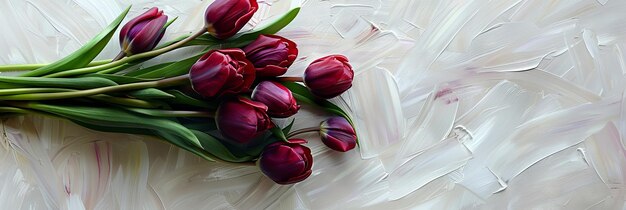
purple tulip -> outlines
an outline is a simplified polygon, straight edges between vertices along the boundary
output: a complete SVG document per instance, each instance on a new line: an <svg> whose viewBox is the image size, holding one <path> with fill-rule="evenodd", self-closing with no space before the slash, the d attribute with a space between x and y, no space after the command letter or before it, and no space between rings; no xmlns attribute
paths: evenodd
<svg viewBox="0 0 626 210"><path fill-rule="evenodd" d="M289 143L285 142L278 142L268 145L264 150L259 159L259 165L262 172L276 183L285 185L287 184L291 184L302 181L311 175L312 171L311 171L313 158L310 149L300 144L306 143L306 140L300 139L290 139Z"/></svg>
<svg viewBox="0 0 626 210"><path fill-rule="evenodd" d="M353 128L349 122L345 118L341 117L332 117L322 122L320 126L320 135L323 143L330 148L337 151L344 152L348 151L352 149L356 146L356 141L357 137L355 132Z"/></svg>
<svg viewBox="0 0 626 210"><path fill-rule="evenodd" d="M266 114L267 108L264 104L240 97L234 100L227 100L222 102L217 109L215 118L218 129L222 135L233 141L232 143L245 144L249 143L251 140L273 127L270 117Z"/></svg>
<svg viewBox="0 0 626 210"><path fill-rule="evenodd" d="M208 32L215 37L219 39L226 39L231 37L237 33L252 17L255 12L257 11L258 7L256 0L216 0L210 4L205 13L205 21Z"/></svg>
<svg viewBox="0 0 626 210"><path fill-rule="evenodd" d="M154 49L163 36L165 32L164 26L167 22L168 16L163 15L163 11L159 11L155 6L148 11L133 19L124 25L121 30L119 39L122 50L126 55L130 55L145 52Z"/></svg>
<svg viewBox="0 0 626 210"><path fill-rule="evenodd" d="M209 98L235 94L249 89L254 81L255 77L255 71L252 64L245 58L244 52L239 49L223 49L210 51L200 58L190 69L190 77L193 89L199 94L205 97Z"/></svg>
<svg viewBox="0 0 626 210"><path fill-rule="evenodd" d="M309 90L316 96L328 99L338 96L347 90L351 87L354 74L353 70L346 57L341 55L331 55L316 60L307 67L304 74L304 81Z"/></svg>
<svg viewBox="0 0 626 210"><path fill-rule="evenodd" d="M254 64L256 71L258 77L274 77L282 75L287 72L288 67L294 62L298 54L297 45L292 41L282 37L274 35L261 35L253 42L242 49L246 54L247 58Z"/></svg>
<svg viewBox="0 0 626 210"><path fill-rule="evenodd" d="M298 112L300 107L297 103L290 90L284 86L277 82L269 81L263 81L256 86L252 93L252 100L260 102L264 104L268 107L268 114L273 117L283 118L291 116Z"/></svg>

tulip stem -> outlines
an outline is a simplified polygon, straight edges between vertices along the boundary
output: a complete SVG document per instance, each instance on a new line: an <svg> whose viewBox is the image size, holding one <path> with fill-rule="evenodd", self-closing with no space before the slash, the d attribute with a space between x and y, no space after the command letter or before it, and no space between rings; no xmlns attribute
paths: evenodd
<svg viewBox="0 0 626 210"><path fill-rule="evenodd" d="M279 77L275 79L279 80L277 81L284 82L304 82L304 81L303 77Z"/></svg>
<svg viewBox="0 0 626 210"><path fill-rule="evenodd" d="M21 71L25 71L34 70L48 65L51 63L45 63L43 64L24 64L4 65L0 66L0 72L6 72ZM110 60L97 60L99 61L94 61L88 64L87 67L97 66L109 63L112 61Z"/></svg>
<svg viewBox="0 0 626 210"><path fill-rule="evenodd" d="M190 82L188 74L164 79L161 80L132 83L120 85L97 88L92 89L69 92L40 93L35 93L15 95L0 96L0 100L14 100L18 101L29 100L51 100L72 98L81 97L85 97L94 95L133 90L150 88L163 87L168 87L189 84Z"/></svg>
<svg viewBox="0 0 626 210"><path fill-rule="evenodd" d="M44 77L67 77L85 74L93 73L118 66L137 60L145 58L149 58L157 56L178 48L184 46L187 42L191 41L204 34L206 31L204 28L192 35L180 41L165 47L158 49L125 57L119 60L106 64L98 66L88 67L70 70L55 73L43 76Z"/></svg>
<svg viewBox="0 0 626 210"><path fill-rule="evenodd" d="M286 137L288 139L295 136L306 133L311 132L319 132L320 130L320 128L318 127L312 127L310 128L306 128L297 130L289 133Z"/></svg>

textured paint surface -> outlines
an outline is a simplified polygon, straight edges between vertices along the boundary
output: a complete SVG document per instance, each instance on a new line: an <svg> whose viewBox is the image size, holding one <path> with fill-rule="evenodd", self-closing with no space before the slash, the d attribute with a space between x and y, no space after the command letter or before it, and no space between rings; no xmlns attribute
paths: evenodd
<svg viewBox="0 0 626 210"><path fill-rule="evenodd" d="M62 120L36 116L13 117L2 122L3 139L0 155L0 209L532 209L624 209L626 192L626 17L626 1L615 0L259 0L260 9L246 29L265 22L295 6L302 5L302 11L295 21L279 34L298 42L300 53L288 75L300 75L311 61L330 53L346 54L355 69L354 88L333 101L353 114L361 140L360 149L341 154L328 149L313 135L306 136L316 159L310 179L291 186L276 185L254 167L209 163L155 139L141 136L94 132ZM153 6L159 6L167 15L180 17L170 28L164 40L194 31L201 26L204 9L212 1L148 0L75 0L61 1L39 0L0 0L0 64L36 63L53 61L71 52L87 41L130 4L135 5L128 16L134 16ZM304 111L295 116L294 129L316 126L326 116ZM184 49L157 58L147 64L189 56L193 51ZM118 43L112 42L98 58L111 58L118 53Z"/></svg>

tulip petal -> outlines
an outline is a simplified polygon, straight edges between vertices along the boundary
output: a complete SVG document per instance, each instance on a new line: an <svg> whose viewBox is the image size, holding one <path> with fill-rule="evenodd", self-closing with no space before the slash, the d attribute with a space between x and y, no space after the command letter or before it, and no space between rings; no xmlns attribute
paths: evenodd
<svg viewBox="0 0 626 210"><path fill-rule="evenodd" d="M253 14L257 11L258 7L256 0L217 0L208 7L205 13L205 20L208 26L212 27L215 34L213 34L216 38L223 39L231 37L243 27L251 18Z"/></svg>
<svg viewBox="0 0 626 210"><path fill-rule="evenodd" d="M128 45L128 49L125 50L129 54L134 54L143 52L151 50L158 42L163 35L164 31L163 27L167 22L168 16L161 16L157 18L146 23L139 23L141 24L145 24L136 35L137 36L132 37ZM134 28L140 28L137 26L132 28L129 35L136 29Z"/></svg>
<svg viewBox="0 0 626 210"><path fill-rule="evenodd" d="M157 7L154 7L142 14L131 20L122 27L120 31L120 43L123 43L125 38L128 34L132 27L136 25L137 23L145 21L157 16L159 12Z"/></svg>

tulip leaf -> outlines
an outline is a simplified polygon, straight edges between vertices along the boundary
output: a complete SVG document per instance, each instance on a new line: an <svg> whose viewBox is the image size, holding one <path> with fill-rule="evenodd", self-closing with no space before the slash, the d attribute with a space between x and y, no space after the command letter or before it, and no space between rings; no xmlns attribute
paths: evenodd
<svg viewBox="0 0 626 210"><path fill-rule="evenodd" d="M149 131L150 134L163 137L170 142L180 147L187 146L196 146L202 148L201 144L195 135L185 127L173 121L166 119L141 115L121 109L112 107L79 106L67 105L55 105L31 102L24 105L28 108L52 114L66 118L76 122L81 122L81 125L88 124L108 128L116 132L120 131L127 132L134 129Z"/></svg>
<svg viewBox="0 0 626 210"><path fill-rule="evenodd" d="M89 89L117 85L117 83L108 79L104 78L94 78L96 77L88 78L55 78L33 77L26 78L22 77L6 76L0 76L0 84L8 84L25 87L35 87L58 88L81 89Z"/></svg>
<svg viewBox="0 0 626 210"><path fill-rule="evenodd" d="M163 27L163 29L166 29L168 27L180 17L174 17L174 18L168 21Z"/></svg>
<svg viewBox="0 0 626 210"><path fill-rule="evenodd" d="M127 76L110 74L88 74L86 75L81 75L81 78L102 78L110 80L118 84L126 84L140 82L153 81L156 79L144 79Z"/></svg>
<svg viewBox="0 0 626 210"><path fill-rule="evenodd" d="M153 88L147 88L145 89L137 90L129 92L127 94L132 97L139 99L149 100L152 99L169 99L174 98L176 97L172 95L159 89Z"/></svg>
<svg viewBox="0 0 626 210"><path fill-rule="evenodd" d="M70 119L69 120L83 127L98 131L107 132L133 134L152 136L159 137L164 140L180 148L190 152L206 160L211 161L215 161L216 158L209 155L200 148L190 145L181 140L180 137L171 135L167 133L154 134L154 131L146 129L130 128L124 128L105 126L94 124L87 123Z"/></svg>
<svg viewBox="0 0 626 210"><path fill-rule="evenodd" d="M300 6L292 9L288 12L283 15L272 22L266 25L258 27L253 30L238 37L234 37L228 40L249 40L251 41L256 39L259 35L266 34L274 34L276 33L288 25L296 17L300 10Z"/></svg>
<svg viewBox="0 0 626 210"><path fill-rule="evenodd" d="M293 125L294 125L295 119L295 117L286 127L282 129L282 131L284 134L288 134L291 130Z"/></svg>
<svg viewBox="0 0 626 210"><path fill-rule="evenodd" d="M288 142L287 138L286 137L285 132L284 134L281 128L275 125L270 130L274 136L278 138L278 139L283 141Z"/></svg>
<svg viewBox="0 0 626 210"><path fill-rule="evenodd" d="M164 78L173 77L183 75L188 73L190 69L195 63L205 52L203 53L186 59L171 63L167 65L159 65L159 67L151 69L151 70L139 75L137 75L134 77L147 79Z"/></svg>
<svg viewBox="0 0 626 210"><path fill-rule="evenodd" d="M130 9L130 6L125 10L109 25L98 34L91 40L85 44L79 49L64 58L45 66L23 74L20 76L31 77L36 77L71 69L81 68L86 66L103 50Z"/></svg>
<svg viewBox="0 0 626 210"><path fill-rule="evenodd" d="M218 158L230 162L250 162L258 157L248 155L238 156L234 154L223 144L216 138L206 133L200 131L194 130L190 131L198 138L204 149L204 150Z"/></svg>
<svg viewBox="0 0 626 210"><path fill-rule="evenodd" d="M261 26L259 26L254 29L250 31L236 36L226 40L219 40L208 34L203 35L185 44L188 45L213 45L220 44L222 48L231 48L242 47L248 44L256 39L259 35L266 34L274 34L276 33L285 27L296 17L300 10L300 6L292 9L280 17L271 22ZM189 36L188 35L178 38L183 39Z"/></svg>
<svg viewBox="0 0 626 210"><path fill-rule="evenodd" d="M354 126L353 122L349 115L339 107L332 103L326 100L317 97L310 93L310 91L304 86L294 82L281 82L284 86L291 90L294 97L298 102L304 103L312 105L316 105L322 107L324 110L333 114L341 116L345 118Z"/></svg>
<svg viewBox="0 0 626 210"><path fill-rule="evenodd" d="M210 110L216 110L218 105L217 103L205 101L206 100L199 100L188 95L178 90L169 90L166 92L176 97L173 99L167 101L173 104L177 104L193 106L198 107L207 108Z"/></svg>
<svg viewBox="0 0 626 210"><path fill-rule="evenodd" d="M142 74L145 74L152 71L165 67L174 63L176 62L165 62L167 63L162 63L151 66L144 68L142 68L125 73L124 76L133 77L135 77Z"/></svg>
<svg viewBox="0 0 626 210"><path fill-rule="evenodd" d="M190 129L204 132L208 132L217 130L217 126L215 121L214 119L200 118L178 118L178 119L181 123L181 124Z"/></svg>
<svg viewBox="0 0 626 210"><path fill-rule="evenodd" d="M280 141L272 132L265 132L264 134L252 140L250 144L244 146L238 145L232 145L225 144L227 147L232 148L231 151L241 152L251 156L258 157L261 155L265 147L270 144Z"/></svg>

